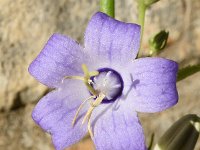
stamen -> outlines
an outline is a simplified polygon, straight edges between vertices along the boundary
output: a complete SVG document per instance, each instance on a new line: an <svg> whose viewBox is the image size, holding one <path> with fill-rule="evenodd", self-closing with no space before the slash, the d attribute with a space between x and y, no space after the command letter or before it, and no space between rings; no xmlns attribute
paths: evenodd
<svg viewBox="0 0 200 150"><path fill-rule="evenodd" d="M72 126L74 126L75 123L78 115L80 111L85 103L87 101L93 98L95 98L95 96L90 96L90 97L83 101L77 110L73 120L72 122Z"/></svg>
<svg viewBox="0 0 200 150"><path fill-rule="evenodd" d="M93 84L93 82L90 78L88 81L89 84Z"/></svg>
<svg viewBox="0 0 200 150"><path fill-rule="evenodd" d="M85 84L88 89L91 93L93 95L97 96L98 94L91 85L92 81L90 78L93 76L97 76L99 73L100 72L96 71L89 72L87 66L84 64L82 64L82 69L84 73L84 77L80 76L65 76L62 80L62 84L64 81L64 79L73 79L80 80L84 81Z"/></svg>
<svg viewBox="0 0 200 150"><path fill-rule="evenodd" d="M84 81L86 79L84 77L80 76L66 76L62 79L64 80L65 79L73 79L80 80Z"/></svg>
<svg viewBox="0 0 200 150"><path fill-rule="evenodd" d="M95 76L99 75L99 72L97 71L91 71L93 72L89 72L89 76L92 77L90 76Z"/></svg>
<svg viewBox="0 0 200 150"><path fill-rule="evenodd" d="M87 66L84 64L82 64L82 69L84 73L85 83L85 84L88 89L92 94L93 95L97 95L98 94L90 84L90 79L91 75L94 76L92 75L97 75L100 73L98 71L90 72L88 70Z"/></svg>
<svg viewBox="0 0 200 150"><path fill-rule="evenodd" d="M93 134L91 126L91 116L90 114L88 121L88 131L92 139L93 135Z"/></svg>
<svg viewBox="0 0 200 150"><path fill-rule="evenodd" d="M96 107L100 105L102 101L105 97L105 94L101 93L100 93L98 97L92 104L93 107Z"/></svg>
<svg viewBox="0 0 200 150"><path fill-rule="evenodd" d="M90 120L91 116L92 113L95 108L95 107L99 106L105 97L105 94L101 93L100 93L96 100L92 103L91 104L91 105L86 114L84 117L83 121L82 122L83 125L88 118L88 130L91 137L93 137L92 129L91 128L91 124Z"/></svg>
<svg viewBox="0 0 200 150"><path fill-rule="evenodd" d="M86 78L90 78L88 69L86 65L84 64L82 64L82 69L84 73L85 77Z"/></svg>
<svg viewBox="0 0 200 150"><path fill-rule="evenodd" d="M96 96L98 94L97 91L95 91L93 87L87 82L86 81L84 82L87 88L91 93L91 94Z"/></svg>
<svg viewBox="0 0 200 150"><path fill-rule="evenodd" d="M82 69L84 73L85 77L85 78L89 79L91 78L89 77L96 76L100 73L97 71L91 71L90 73L86 65L84 64L82 64Z"/></svg>
<svg viewBox="0 0 200 150"><path fill-rule="evenodd" d="M85 116L84 117L83 121L82 122L83 125L85 122L91 114L95 107L92 105L91 106L88 110Z"/></svg>

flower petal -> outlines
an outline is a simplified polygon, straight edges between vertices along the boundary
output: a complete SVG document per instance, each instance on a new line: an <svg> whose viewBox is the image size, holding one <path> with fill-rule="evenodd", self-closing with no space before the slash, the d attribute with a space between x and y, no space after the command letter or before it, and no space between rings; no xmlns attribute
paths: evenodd
<svg viewBox="0 0 200 150"><path fill-rule="evenodd" d="M176 76L178 69L178 64L175 62L167 59L161 58L141 58L136 60L131 64L129 66L129 70L131 74L132 80L131 90L128 100L129 98L129 104L133 104L136 111L143 112L157 112L162 111L176 104L178 100L178 94L176 86Z"/></svg>
<svg viewBox="0 0 200 150"><path fill-rule="evenodd" d="M94 137L93 140L96 146L96 150L112 150L110 149L117 150L146 150L144 135L142 127L138 119L136 112L132 111L126 111L127 108L124 108L121 104L119 107L115 105L116 103L111 107L107 108L106 106L104 110L99 111L99 116L95 114L95 118L93 122L94 133ZM110 105L108 104L101 104L104 105Z"/></svg>
<svg viewBox="0 0 200 150"><path fill-rule="evenodd" d="M48 132L52 135L52 139L56 149L58 150L62 150L67 147L77 142L82 138L84 137L87 132L87 128L83 124L81 127L81 122L83 114L85 114L89 105L90 104L86 104L83 109L82 109L78 118L77 121L73 127L72 125L72 121L79 106L84 99L89 96L89 93L84 91L87 89L84 89L83 85L79 84L77 80L77 82L66 81L66 86L63 86L63 87L48 94L40 100L34 109L32 113L32 117L35 122L43 129L47 132Z"/></svg>
<svg viewBox="0 0 200 150"><path fill-rule="evenodd" d="M138 52L140 41L140 26L136 24L120 22L110 17L103 13L99 12L94 15L90 21L86 30L85 37L85 50L92 54L90 55L98 56L98 59L105 61L107 61L110 63L125 63L135 58Z"/></svg>
<svg viewBox="0 0 200 150"><path fill-rule="evenodd" d="M62 80L64 76L71 75L77 75L81 73L81 64L83 63L85 55L84 54L79 45L73 40L68 37L58 34L53 34L50 38L47 43L44 47L43 49L34 61L30 64L29 69L30 74L34 77L40 82L50 87L58 87L59 84Z"/></svg>

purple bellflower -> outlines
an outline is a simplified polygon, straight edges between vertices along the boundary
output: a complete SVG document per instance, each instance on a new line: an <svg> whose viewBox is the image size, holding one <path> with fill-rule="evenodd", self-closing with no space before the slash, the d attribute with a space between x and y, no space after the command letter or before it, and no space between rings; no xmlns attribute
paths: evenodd
<svg viewBox="0 0 200 150"><path fill-rule="evenodd" d="M68 37L58 34L53 34L50 38L37 58L33 61L29 67L29 73L40 82L51 88L56 88L40 100L34 109L32 115L35 122L44 130L52 135L52 140L57 150L62 150L77 142L89 132L97 150L144 150L146 149L143 131L136 112L148 112L150 113L162 111L176 104L178 100L178 95L176 87L176 75L178 68L177 62L162 58L143 58L135 59L140 45L140 26L135 24L121 22L109 17L105 13L98 12L91 18L85 33L84 49L76 42Z"/></svg>

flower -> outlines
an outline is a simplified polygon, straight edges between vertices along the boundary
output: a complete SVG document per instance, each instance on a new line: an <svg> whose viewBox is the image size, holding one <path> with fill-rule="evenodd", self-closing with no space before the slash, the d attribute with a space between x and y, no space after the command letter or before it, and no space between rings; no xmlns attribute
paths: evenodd
<svg viewBox="0 0 200 150"><path fill-rule="evenodd" d="M178 67L176 62L162 58L141 58L133 60L137 55L140 43L140 26L135 24L121 22L114 19L101 12L97 12L90 21L85 33L85 37L84 48L68 37L58 34L53 34L37 58L30 64L29 69L30 74L40 82L51 88L56 88L40 100L34 109L32 115L33 120L43 129L52 135L52 140L57 150L61 150L77 142L89 132L95 145L97 150L142 150L146 149L143 131L136 112L158 112L166 109L176 104L178 99L176 87L176 75Z"/></svg>

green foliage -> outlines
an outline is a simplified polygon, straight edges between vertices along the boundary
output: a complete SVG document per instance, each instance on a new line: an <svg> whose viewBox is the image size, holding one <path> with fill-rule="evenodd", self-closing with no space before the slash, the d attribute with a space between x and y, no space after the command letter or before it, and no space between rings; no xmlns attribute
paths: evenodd
<svg viewBox="0 0 200 150"><path fill-rule="evenodd" d="M179 70L178 73L177 78L177 82L182 80L200 71L200 64L196 64L198 65L188 66Z"/></svg>

